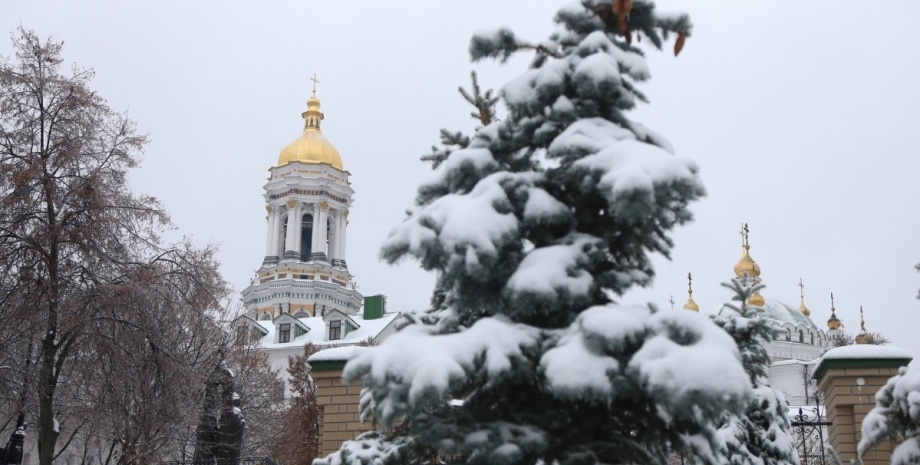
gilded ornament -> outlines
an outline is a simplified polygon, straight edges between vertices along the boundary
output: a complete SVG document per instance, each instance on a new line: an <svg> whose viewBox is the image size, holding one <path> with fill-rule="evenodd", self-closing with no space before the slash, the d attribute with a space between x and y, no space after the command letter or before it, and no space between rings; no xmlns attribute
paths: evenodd
<svg viewBox="0 0 920 465"><path fill-rule="evenodd" d="M287 204L288 208L292 209L297 205L297 201L294 199L289 199L287 202Z"/></svg>
<svg viewBox="0 0 920 465"><path fill-rule="evenodd" d="M327 201L324 200L320 202L320 209L323 211L328 211L329 207L329 205Z"/></svg>

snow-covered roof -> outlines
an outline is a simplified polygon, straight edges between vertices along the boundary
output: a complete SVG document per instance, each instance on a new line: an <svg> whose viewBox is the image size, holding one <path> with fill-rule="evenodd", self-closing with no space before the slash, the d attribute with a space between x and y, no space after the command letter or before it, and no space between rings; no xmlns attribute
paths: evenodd
<svg viewBox="0 0 920 465"><path fill-rule="evenodd" d="M331 361L345 361L349 360L361 351L365 350L368 347L354 346L336 347L322 350L313 354L308 358L308 362Z"/></svg>
<svg viewBox="0 0 920 465"><path fill-rule="evenodd" d="M868 363L872 366L896 367L906 365L913 359L912 355L905 350L899 348L865 344L858 344L831 349L823 355L819 361L813 377L820 380L830 367L837 366L843 366Z"/></svg>
<svg viewBox="0 0 920 465"><path fill-rule="evenodd" d="M782 324L789 323L797 327L802 325L815 332L822 332L815 323L796 308L778 300L766 298L763 307L765 316L775 320ZM735 312L727 307L721 307L717 313L722 314L725 312Z"/></svg>
<svg viewBox="0 0 920 465"><path fill-rule="evenodd" d="M337 340L326 340L326 323L322 317L297 318L301 324L312 329L304 334L293 338L288 342L283 343L273 342L277 340L275 324L271 321L255 321L268 333L259 340L264 349L273 349L295 347L301 347L308 343L319 345L341 345L354 344L365 340L369 337L376 337L399 318L401 314L397 312L383 314L381 318L366 320L360 316L350 316L350 321L354 322L358 327Z"/></svg>
<svg viewBox="0 0 920 465"><path fill-rule="evenodd" d="M913 357L908 351L895 347L864 344L857 344L848 346L838 347L830 350L824 354L821 360L860 359L912 359Z"/></svg>

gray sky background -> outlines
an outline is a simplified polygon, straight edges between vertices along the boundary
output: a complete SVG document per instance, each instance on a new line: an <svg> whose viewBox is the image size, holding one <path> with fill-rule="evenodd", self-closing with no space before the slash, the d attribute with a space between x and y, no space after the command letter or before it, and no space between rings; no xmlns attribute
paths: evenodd
<svg viewBox="0 0 920 465"><path fill-rule="evenodd" d="M363 294L385 293L392 311L425 307L434 278L409 261L393 268L377 260L379 244L404 215L429 167L418 160L436 140L439 128L470 130L475 124L456 91L476 68L484 86L497 88L524 70L529 56L500 65L468 63L467 45L472 32L509 25L522 37L542 41L550 32L559 2L542 0L392 1L71 1L1 0L0 30L11 34L19 24L65 42L65 59L97 70L94 87L115 109L125 109L153 139L132 179L134 190L160 198L180 230L200 243L220 242L223 274L240 291L263 259L265 232L263 184L281 149L299 135L312 72L319 75L325 134L340 151L356 192L348 233L348 263ZM653 79L643 88L653 102L631 116L670 138L679 154L698 160L709 195L693 207L697 220L676 232L673 261L659 260L655 285L624 296L627 302L652 301L667 309L671 294L680 308L686 299L686 273L694 273L694 297L705 310L715 308L731 296L718 285L729 278L740 255L739 223L750 223L752 255L762 268L766 296L798 305L800 276L813 320L824 328L833 291L839 316L851 333L859 329L859 305L865 307L868 329L886 334L894 344L920 356L920 275L912 267L920 261L918 194L920 111L920 52L915 24L920 2L909 0L879 2L837 1L784 2L758 1L658 1L660 9L690 12L696 28L681 54L649 52ZM10 41L0 39L0 55L10 55Z"/></svg>

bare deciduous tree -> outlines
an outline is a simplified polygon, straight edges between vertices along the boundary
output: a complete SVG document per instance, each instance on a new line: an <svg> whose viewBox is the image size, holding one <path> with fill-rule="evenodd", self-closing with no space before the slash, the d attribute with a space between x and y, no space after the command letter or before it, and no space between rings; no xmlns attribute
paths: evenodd
<svg viewBox="0 0 920 465"><path fill-rule="evenodd" d="M272 448L272 454L275 459L286 465L310 465L318 455L319 425L319 409L316 397L316 387L310 374L310 369L307 359L313 354L325 347L318 347L313 344L306 344L302 354L288 358L289 388L291 395L281 419L283 427Z"/></svg>
<svg viewBox="0 0 920 465"><path fill-rule="evenodd" d="M14 56L0 60L0 322L0 347L9 357L11 377L3 376L9 395L2 400L9 409L29 412L38 422L39 464L48 465L65 449L79 445L85 452L93 444L111 444L107 460L102 453L94 455L101 464L116 460L121 464L151 462L155 450L194 407L200 367L213 363L220 338L215 323L228 288L217 272L212 249L197 249L188 242L164 246L159 233L171 226L167 215L156 199L131 193L127 178L147 140L132 120L112 109L89 85L94 72L75 67L68 73L62 69L61 43L37 38L35 33L21 28L13 39Z"/></svg>

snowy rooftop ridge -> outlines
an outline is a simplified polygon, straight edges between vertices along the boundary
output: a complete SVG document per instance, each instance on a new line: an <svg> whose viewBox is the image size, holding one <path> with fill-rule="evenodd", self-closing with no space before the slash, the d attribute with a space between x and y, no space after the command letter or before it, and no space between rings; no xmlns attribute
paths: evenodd
<svg viewBox="0 0 920 465"><path fill-rule="evenodd" d="M344 346L325 349L315 353L308 358L308 362L342 361L348 361L359 353L368 348L361 346Z"/></svg>
<svg viewBox="0 0 920 465"><path fill-rule="evenodd" d="M829 368L878 367L896 367L906 365L914 358L909 352L900 348L874 345L862 345L858 344L831 349L820 358L813 375L814 379L821 380Z"/></svg>
<svg viewBox="0 0 920 465"><path fill-rule="evenodd" d="M819 364L826 360L861 359L905 359L910 360L914 358L908 351L899 348L887 346L857 344L834 348L825 353L820 360Z"/></svg>

